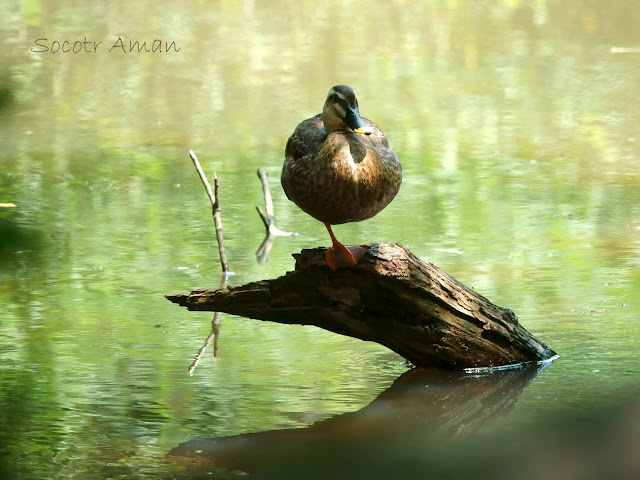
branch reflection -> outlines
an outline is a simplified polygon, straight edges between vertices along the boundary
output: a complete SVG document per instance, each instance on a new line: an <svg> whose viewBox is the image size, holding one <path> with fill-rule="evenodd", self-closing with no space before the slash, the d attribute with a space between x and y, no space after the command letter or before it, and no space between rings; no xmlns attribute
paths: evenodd
<svg viewBox="0 0 640 480"><path fill-rule="evenodd" d="M221 324L220 317L222 312L215 312L212 321L212 328L211 332L196 355L188 371L189 376L192 376L202 357L213 340L214 345L213 350L213 358L218 359L219 343L219 337ZM228 271L223 273L219 289L226 288L228 281L229 275Z"/></svg>

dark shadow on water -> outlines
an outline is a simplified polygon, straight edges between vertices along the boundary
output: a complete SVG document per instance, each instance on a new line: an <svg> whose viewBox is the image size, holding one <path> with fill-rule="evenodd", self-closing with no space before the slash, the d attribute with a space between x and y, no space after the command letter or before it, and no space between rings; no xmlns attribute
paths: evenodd
<svg viewBox="0 0 640 480"><path fill-rule="evenodd" d="M509 413L523 390L545 367L534 365L527 368L473 375L467 373L412 369L402 375L370 404L359 411L336 416L305 428L270 431L226 437L190 440L169 451L170 457L186 457L192 463L211 468L247 472L260 478L400 478L416 469L423 472L430 471L428 459L432 454L432 447L437 446L439 450L448 445L454 453L457 443L475 432L489 421ZM416 463L416 457L423 460Z"/></svg>
<svg viewBox="0 0 640 480"><path fill-rule="evenodd" d="M12 82L7 73L0 74L0 114L4 110L9 108L14 102L14 86Z"/></svg>
<svg viewBox="0 0 640 480"><path fill-rule="evenodd" d="M18 251L29 250L37 250L41 249L44 241L44 235L41 231L30 228L25 228L11 218L2 218L0 215L0 266L7 264L13 263L15 256ZM13 212L0 212L0 214L9 215Z"/></svg>

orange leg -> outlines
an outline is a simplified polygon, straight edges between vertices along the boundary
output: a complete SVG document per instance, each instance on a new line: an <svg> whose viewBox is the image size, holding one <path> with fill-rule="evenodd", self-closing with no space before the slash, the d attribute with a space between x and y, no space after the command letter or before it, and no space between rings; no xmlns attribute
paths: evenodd
<svg viewBox="0 0 640 480"><path fill-rule="evenodd" d="M367 249L367 245L355 246L345 246L336 239L329 224L325 224L326 227L332 240L333 246L326 251L325 256L327 263L332 270L335 270L347 265L355 265L359 259L363 256Z"/></svg>

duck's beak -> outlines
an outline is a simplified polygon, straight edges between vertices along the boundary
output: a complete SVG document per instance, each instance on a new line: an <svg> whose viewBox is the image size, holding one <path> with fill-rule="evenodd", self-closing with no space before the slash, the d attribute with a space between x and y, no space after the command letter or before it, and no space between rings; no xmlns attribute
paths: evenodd
<svg viewBox="0 0 640 480"><path fill-rule="evenodd" d="M355 109L351 110L345 119L345 123L356 133L360 134L369 135L372 133L372 128L366 125L360 116L357 108Z"/></svg>
<svg viewBox="0 0 640 480"><path fill-rule="evenodd" d="M364 127L361 127L354 130L354 132L360 134L369 135L372 133L372 129L369 127L365 125Z"/></svg>

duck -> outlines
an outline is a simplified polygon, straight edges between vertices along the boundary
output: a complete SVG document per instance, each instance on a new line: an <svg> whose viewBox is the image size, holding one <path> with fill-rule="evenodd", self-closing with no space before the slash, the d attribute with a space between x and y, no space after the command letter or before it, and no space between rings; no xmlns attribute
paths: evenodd
<svg viewBox="0 0 640 480"><path fill-rule="evenodd" d="M399 158L390 146L386 136L376 124L361 115L355 90L347 85L336 85L329 90L322 112L299 123L286 143L285 158L281 175L281 183L286 196L306 213L325 224L333 245L325 251L325 260L332 270L356 264L367 250L368 245L346 246L337 240L332 230L332 225L363 221L376 215L392 201L398 192L402 181L402 168Z"/></svg>

